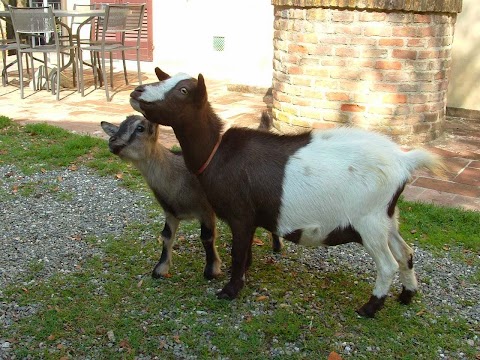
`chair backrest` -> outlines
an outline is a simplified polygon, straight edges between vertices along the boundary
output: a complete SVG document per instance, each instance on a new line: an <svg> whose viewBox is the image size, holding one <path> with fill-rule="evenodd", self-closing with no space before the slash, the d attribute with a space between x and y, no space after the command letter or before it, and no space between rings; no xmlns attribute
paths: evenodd
<svg viewBox="0 0 480 360"><path fill-rule="evenodd" d="M73 6L73 10L95 10L100 8L99 5L101 4L74 4ZM82 16L72 16L71 19L71 28L73 29L74 25L79 25L83 23L86 19L88 17Z"/></svg>
<svg viewBox="0 0 480 360"><path fill-rule="evenodd" d="M136 31L140 31L142 27L145 7L145 4L138 5L136 4L120 4L116 5L105 5L105 18L102 27L103 32L117 32Z"/></svg>
<svg viewBox="0 0 480 360"><path fill-rule="evenodd" d="M99 21L95 18L89 22L89 24L82 28L82 33L81 37L85 37L87 39L95 39L97 36L97 28L95 24ZM84 16L71 16L70 28L72 33L76 33L77 29L88 17ZM101 4L73 4L73 10L94 10L99 9ZM88 29L88 31L83 31L84 29ZM87 38L86 34L90 34Z"/></svg>
<svg viewBox="0 0 480 360"><path fill-rule="evenodd" d="M47 7L15 7L9 6L10 13L16 40L18 45L21 41L20 36L23 35L31 36L36 36L40 35L50 39L50 43L57 45L59 44L58 37L57 26L51 5Z"/></svg>

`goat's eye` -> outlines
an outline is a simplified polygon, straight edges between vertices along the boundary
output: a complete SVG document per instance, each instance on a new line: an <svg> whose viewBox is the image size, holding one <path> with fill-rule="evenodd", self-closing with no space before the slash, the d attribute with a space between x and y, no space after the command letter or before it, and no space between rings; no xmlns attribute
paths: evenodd
<svg viewBox="0 0 480 360"><path fill-rule="evenodd" d="M188 94L188 90L184 87L183 86L180 90L180 91L183 95L187 95Z"/></svg>
<svg viewBox="0 0 480 360"><path fill-rule="evenodd" d="M136 127L136 131L142 133L140 132L144 132L145 128L143 125L139 125Z"/></svg>

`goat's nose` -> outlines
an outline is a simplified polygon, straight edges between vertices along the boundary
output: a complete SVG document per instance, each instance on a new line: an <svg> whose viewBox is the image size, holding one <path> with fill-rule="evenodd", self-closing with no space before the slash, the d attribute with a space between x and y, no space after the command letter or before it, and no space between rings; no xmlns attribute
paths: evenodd
<svg viewBox="0 0 480 360"><path fill-rule="evenodd" d="M130 97L134 99L138 99L141 96L145 89L145 86L143 85L139 85L131 92Z"/></svg>

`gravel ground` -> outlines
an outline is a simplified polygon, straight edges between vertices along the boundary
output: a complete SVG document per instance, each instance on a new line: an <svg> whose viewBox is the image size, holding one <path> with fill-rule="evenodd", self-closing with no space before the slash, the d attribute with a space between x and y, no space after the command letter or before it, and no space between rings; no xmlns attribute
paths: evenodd
<svg viewBox="0 0 480 360"><path fill-rule="evenodd" d="M88 169L50 171L24 177L14 166L2 166L0 170L0 245L0 332L21 317L34 315L40 305L22 306L4 301L2 290L6 285L14 283L29 285L57 273L69 273L80 267L85 260L93 255L103 256L101 251L88 243L88 236L120 235L127 224L134 221L150 222L146 208L150 198L119 187L114 179L100 178ZM480 288L471 278L478 269L458 262L448 256L439 258L424 250L416 248L415 263L423 297L422 301L430 313L452 317L463 317L477 330L480 322ZM374 282L374 266L372 260L357 244L332 248L313 248L287 247L288 250L301 255L293 261L288 255L279 260L284 262L298 261L321 271L334 271L340 268L346 268L364 278L366 273L372 274L370 281ZM272 350L272 356L298 352L298 344L283 344ZM170 344L165 338L165 347L179 347L174 349L179 358L196 358L176 343ZM11 344L0 335L0 359L8 359ZM466 346L474 346L480 351L478 333L467 341ZM346 354L354 350L355 344L341 344ZM396 290L400 286L396 280L392 288ZM263 311L262 304L258 304L258 313ZM462 354L457 354L452 358L462 358ZM20 195L29 191L27 196Z"/></svg>

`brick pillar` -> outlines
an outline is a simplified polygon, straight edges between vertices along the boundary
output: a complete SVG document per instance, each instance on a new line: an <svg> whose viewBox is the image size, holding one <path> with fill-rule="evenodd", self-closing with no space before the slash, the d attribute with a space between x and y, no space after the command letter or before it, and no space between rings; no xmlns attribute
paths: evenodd
<svg viewBox="0 0 480 360"><path fill-rule="evenodd" d="M299 128L325 128L348 124L375 130L388 134L400 143L411 144L429 141L442 134L446 108L446 97L456 14L461 11L461 0L432 0L428 1L388 0L271 0L274 7L273 115L275 125L285 131L294 131Z"/></svg>

